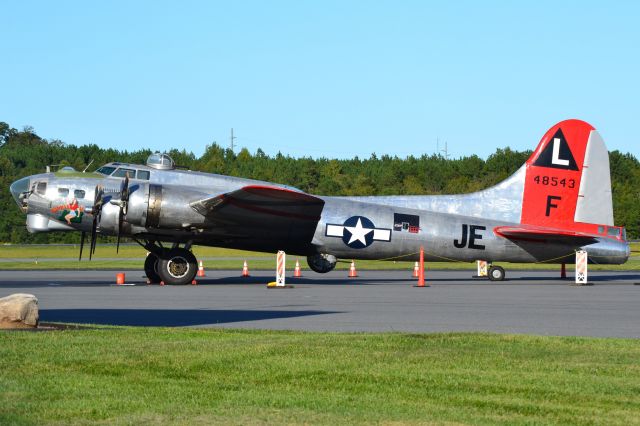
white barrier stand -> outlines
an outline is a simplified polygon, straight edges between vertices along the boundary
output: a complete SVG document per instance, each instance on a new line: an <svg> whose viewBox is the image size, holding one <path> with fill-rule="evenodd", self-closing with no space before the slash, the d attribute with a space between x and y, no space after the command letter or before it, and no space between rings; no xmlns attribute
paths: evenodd
<svg viewBox="0 0 640 426"><path fill-rule="evenodd" d="M276 286L281 287L285 287L285 269L286 253L283 251L277 251L277 261Z"/></svg>
<svg viewBox="0 0 640 426"><path fill-rule="evenodd" d="M478 276L481 277L487 277L488 275L487 261L479 260L477 262L477 268Z"/></svg>
<svg viewBox="0 0 640 426"><path fill-rule="evenodd" d="M268 284L266 288L293 288L293 285L286 285L285 281L285 277L286 255L284 251L277 251L276 272L276 281Z"/></svg>
<svg viewBox="0 0 640 426"><path fill-rule="evenodd" d="M589 285L588 280L588 254L585 250L576 251L576 266L575 281L575 285L580 286Z"/></svg>
<svg viewBox="0 0 640 426"><path fill-rule="evenodd" d="M477 263L477 275L472 276L472 278L487 278L488 276L488 261L478 260Z"/></svg>

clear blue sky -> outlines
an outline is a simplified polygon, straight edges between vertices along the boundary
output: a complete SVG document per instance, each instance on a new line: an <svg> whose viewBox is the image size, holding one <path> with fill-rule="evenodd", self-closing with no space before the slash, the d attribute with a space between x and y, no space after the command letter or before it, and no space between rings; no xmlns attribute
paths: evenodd
<svg viewBox="0 0 640 426"><path fill-rule="evenodd" d="M212 140L228 146L230 128L234 127L238 145L273 154L279 151L295 156L367 157L372 153L405 155L435 152L437 138L446 142L453 157L475 153L485 158L497 148L533 149L546 129L565 118L583 118L600 130L609 148L640 155L640 140L637 127L640 120L640 2L538 1L534 2L320 1L163 2L159 1L9 1L0 3L0 120L19 128L29 124L42 136L76 144L92 143L120 149L156 149L185 148L199 155Z"/></svg>

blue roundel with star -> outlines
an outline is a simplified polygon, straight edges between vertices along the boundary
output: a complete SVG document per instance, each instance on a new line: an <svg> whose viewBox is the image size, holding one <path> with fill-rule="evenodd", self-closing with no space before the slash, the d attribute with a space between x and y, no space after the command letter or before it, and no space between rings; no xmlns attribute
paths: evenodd
<svg viewBox="0 0 640 426"><path fill-rule="evenodd" d="M344 232L342 238L344 243L349 247L359 249L367 247L373 243L375 226L372 221L365 217L361 216L352 216L344 222Z"/></svg>
<svg viewBox="0 0 640 426"><path fill-rule="evenodd" d="M352 216L346 220L341 224L333 224L329 223L326 225L325 236L330 237L341 238L345 245L354 249L362 249L370 246L373 242L378 241L387 242L391 241L391 229L383 228L377 228L370 219L363 216Z"/></svg>

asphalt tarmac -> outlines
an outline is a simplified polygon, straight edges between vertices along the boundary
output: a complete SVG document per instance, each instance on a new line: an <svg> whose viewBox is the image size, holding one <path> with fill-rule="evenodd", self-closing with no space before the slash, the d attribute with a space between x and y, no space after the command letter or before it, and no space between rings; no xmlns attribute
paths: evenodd
<svg viewBox="0 0 640 426"><path fill-rule="evenodd" d="M296 286L290 289L267 289L265 283L275 280L271 272L256 270L251 278L241 278L238 271L210 271L205 278L199 278L198 285L178 286L146 286L142 271L125 271L129 286L115 286L115 271L0 271L0 297L19 292L35 294L39 300L41 321L142 326L178 326L335 331L396 331L419 332L478 331L547 335L621 337L640 338L640 284L640 272L592 272L589 276L593 286L572 287L573 277L561 281L558 272L530 271L507 271L508 280L498 283L471 278L471 271L428 271L426 280L430 287L416 288L410 271L359 271L359 278L348 279L346 270L322 275L303 270L303 278L287 278L287 283Z"/></svg>

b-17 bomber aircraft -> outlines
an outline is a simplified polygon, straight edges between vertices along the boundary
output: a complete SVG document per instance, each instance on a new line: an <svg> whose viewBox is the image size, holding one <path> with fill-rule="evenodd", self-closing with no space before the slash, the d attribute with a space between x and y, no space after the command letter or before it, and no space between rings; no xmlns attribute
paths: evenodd
<svg viewBox="0 0 640 426"><path fill-rule="evenodd" d="M531 156L517 172L499 184L476 193L453 195L374 196L335 197L311 195L289 186L247 179L178 169L167 154L152 154L145 165L111 162L90 173L66 171L33 175L14 182L9 189L25 216L29 232L78 231L82 233L80 253L87 233L91 236L90 258L94 251L97 234L131 238L150 251L143 266L150 281L171 284L189 284L196 274L197 260L190 250L195 245L213 246L274 253L279 250L306 257L310 268L319 274L331 271L339 259L417 260L421 245L427 261L460 261L572 263L577 249L587 250L591 261L602 264L620 264L627 261L630 251L624 228L614 226L608 152L601 135L587 122L572 119L560 122L547 131ZM489 270L489 279L502 280L506 276L503 268L493 265Z"/></svg>

